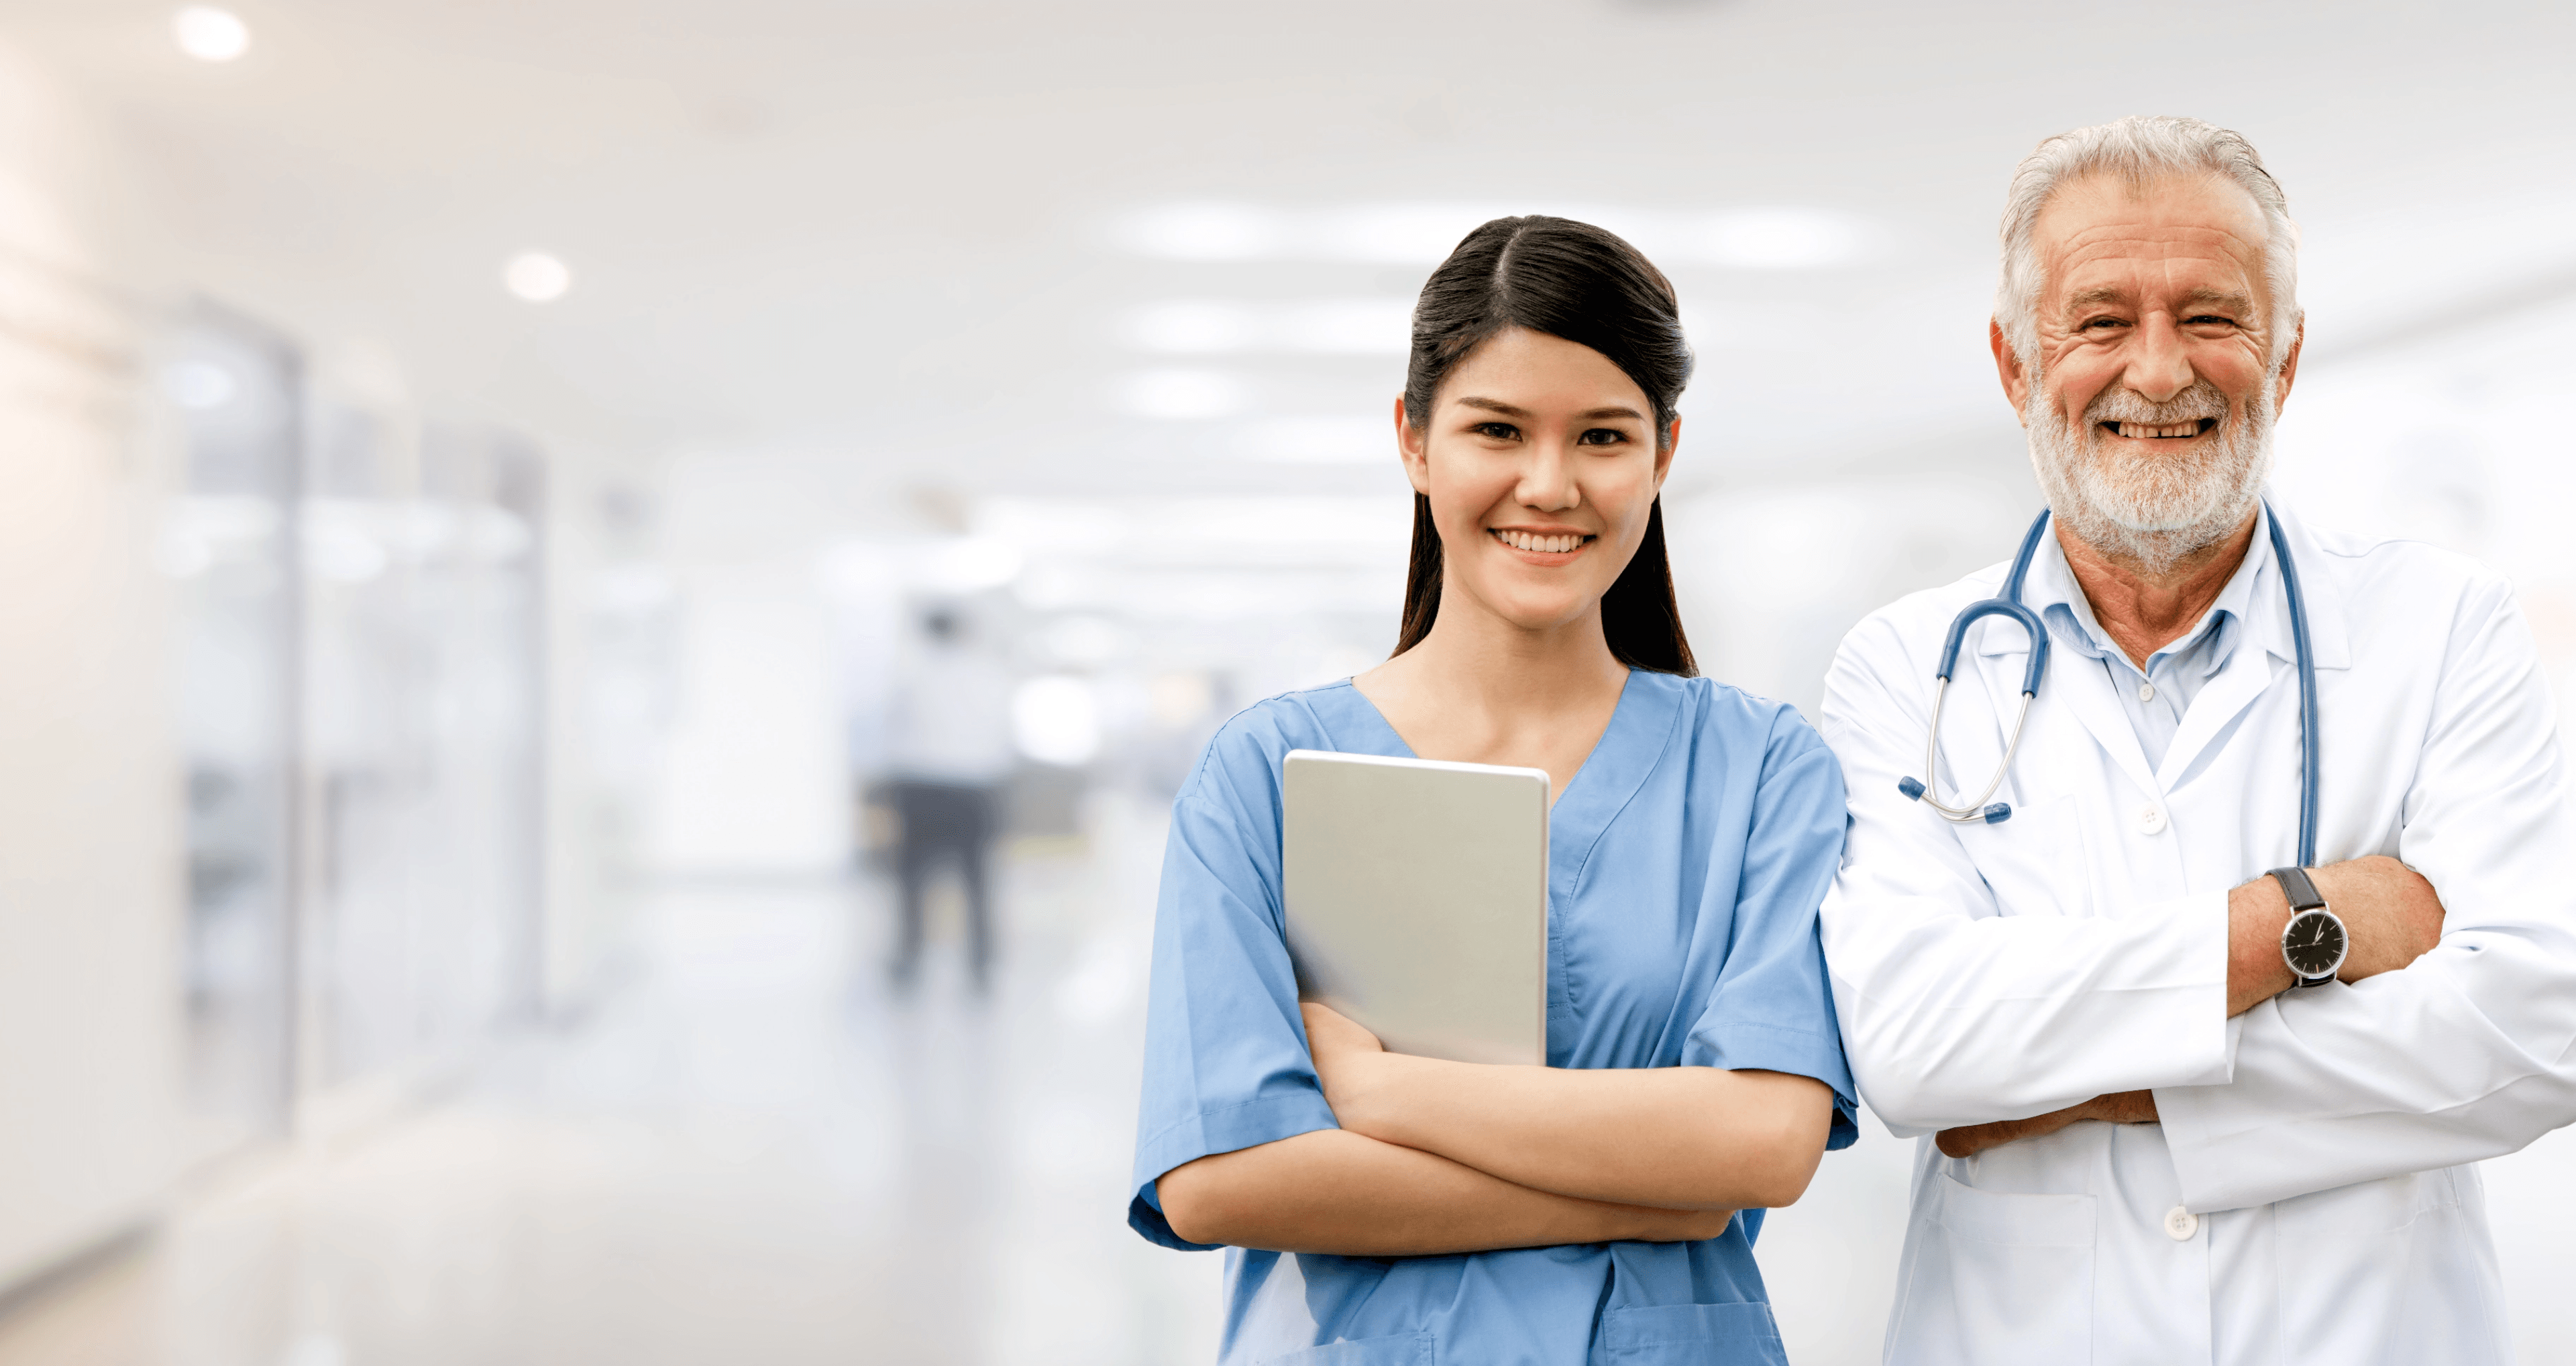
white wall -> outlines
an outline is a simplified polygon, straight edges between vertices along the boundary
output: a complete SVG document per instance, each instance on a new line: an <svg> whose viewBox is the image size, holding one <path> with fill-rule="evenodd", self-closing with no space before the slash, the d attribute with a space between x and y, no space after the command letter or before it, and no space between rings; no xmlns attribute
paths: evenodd
<svg viewBox="0 0 2576 1366"><path fill-rule="evenodd" d="M131 423L138 365L132 320L86 282L101 266L79 208L97 160L72 115L12 50L0 46L0 1286L16 1281L146 1213L172 1174L179 1091L177 955L181 922L178 767L170 739L163 658L164 593L144 554L160 480L138 456Z"/></svg>

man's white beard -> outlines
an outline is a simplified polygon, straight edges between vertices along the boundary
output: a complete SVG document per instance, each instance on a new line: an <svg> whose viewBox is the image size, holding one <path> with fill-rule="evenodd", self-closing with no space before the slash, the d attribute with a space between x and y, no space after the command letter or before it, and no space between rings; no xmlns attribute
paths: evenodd
<svg viewBox="0 0 2576 1366"><path fill-rule="evenodd" d="M2035 371L2025 414L2032 464L2051 510L2078 538L2113 560L2133 562L2145 575L2160 576L2191 555L2227 539L2255 509L2268 474L2276 406L2270 383L2259 385L2247 411L2231 412L2224 394L2204 379L2164 403L2151 402L2124 386L2107 389L2090 404L2075 432L2048 402L2042 377ZM2169 455L2117 456L2104 448L2111 438L2097 424L2108 422L2175 424L2204 418L2220 420L2219 440Z"/></svg>

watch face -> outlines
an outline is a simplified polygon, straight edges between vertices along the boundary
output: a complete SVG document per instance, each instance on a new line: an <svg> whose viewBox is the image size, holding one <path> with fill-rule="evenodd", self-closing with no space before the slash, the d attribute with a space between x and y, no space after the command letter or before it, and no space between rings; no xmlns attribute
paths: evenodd
<svg viewBox="0 0 2576 1366"><path fill-rule="evenodd" d="M2328 976L2339 968L2346 951L2347 942L2344 928L2337 918L2324 911L2312 910L2297 915L2288 925L2283 936L2284 957L2293 970L2305 978Z"/></svg>

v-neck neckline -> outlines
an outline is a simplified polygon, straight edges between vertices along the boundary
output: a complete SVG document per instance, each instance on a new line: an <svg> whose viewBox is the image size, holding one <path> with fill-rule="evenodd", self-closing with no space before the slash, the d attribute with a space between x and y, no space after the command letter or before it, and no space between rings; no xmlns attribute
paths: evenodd
<svg viewBox="0 0 2576 1366"><path fill-rule="evenodd" d="M1648 671L1632 668L1628 671L1612 713L1592 748L1550 801L1551 823L1555 812L1594 768L1596 759L1610 744L1630 706L1638 678ZM1396 751L1388 757L1420 759L1419 755L1392 725L1372 699L1356 687L1356 679L1344 679L1339 686L1347 690Z"/></svg>
<svg viewBox="0 0 2576 1366"><path fill-rule="evenodd" d="M1548 816L1550 904L1566 912L1586 861L1602 835L1645 784L1668 749L1684 706L1688 682L1679 677L1632 668L1611 718L1594 747L1554 801ZM1336 745L1368 747L1357 751L1404 758L1420 758L1365 695L1347 680L1322 691L1348 695L1340 708L1348 725L1334 726Z"/></svg>

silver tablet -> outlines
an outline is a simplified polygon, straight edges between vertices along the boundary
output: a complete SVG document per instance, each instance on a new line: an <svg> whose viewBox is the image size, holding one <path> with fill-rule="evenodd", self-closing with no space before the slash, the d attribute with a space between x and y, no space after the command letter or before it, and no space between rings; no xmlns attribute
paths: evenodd
<svg viewBox="0 0 2576 1366"><path fill-rule="evenodd" d="M1283 771L1285 928L1302 998L1327 1005L1373 1030L1392 1052L1480 1063L1543 1064L1546 1059L1548 775L1541 770L1295 750L1286 756Z"/></svg>

